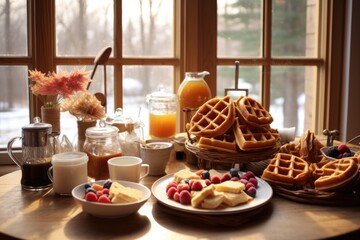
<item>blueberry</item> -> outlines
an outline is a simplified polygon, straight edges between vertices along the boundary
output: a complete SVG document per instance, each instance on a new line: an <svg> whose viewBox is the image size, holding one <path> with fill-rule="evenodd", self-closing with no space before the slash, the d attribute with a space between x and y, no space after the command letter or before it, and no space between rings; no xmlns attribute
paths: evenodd
<svg viewBox="0 0 360 240"><path fill-rule="evenodd" d="M202 179L210 179L210 174L208 170L204 170L202 173Z"/></svg>
<svg viewBox="0 0 360 240"><path fill-rule="evenodd" d="M110 188L112 184L112 181L111 180L107 180L103 185L103 188L111 189Z"/></svg>
<svg viewBox="0 0 360 240"><path fill-rule="evenodd" d="M344 158L351 157L354 155L352 152L345 152L342 157Z"/></svg>
<svg viewBox="0 0 360 240"><path fill-rule="evenodd" d="M337 148L331 148L328 153L327 155L330 157L334 158L338 158L337 157L339 154L339 152Z"/></svg>
<svg viewBox="0 0 360 240"><path fill-rule="evenodd" d="M230 172L231 177L236 177L240 178L238 171L236 168L231 168L229 172Z"/></svg>
<svg viewBox="0 0 360 240"><path fill-rule="evenodd" d="M85 189L87 189L91 187L91 184L90 183L86 183L84 186Z"/></svg>
<svg viewBox="0 0 360 240"><path fill-rule="evenodd" d="M90 187L86 189L85 192L85 193L92 192L96 194L96 192L97 192L94 188Z"/></svg>

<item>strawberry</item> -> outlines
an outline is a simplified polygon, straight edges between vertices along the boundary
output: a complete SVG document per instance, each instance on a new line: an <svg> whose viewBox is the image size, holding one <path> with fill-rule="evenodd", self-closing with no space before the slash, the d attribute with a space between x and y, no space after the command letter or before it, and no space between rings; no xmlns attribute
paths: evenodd
<svg viewBox="0 0 360 240"><path fill-rule="evenodd" d="M258 185L258 182L256 178L253 177L248 180L248 181L252 183L255 187L256 189Z"/></svg>

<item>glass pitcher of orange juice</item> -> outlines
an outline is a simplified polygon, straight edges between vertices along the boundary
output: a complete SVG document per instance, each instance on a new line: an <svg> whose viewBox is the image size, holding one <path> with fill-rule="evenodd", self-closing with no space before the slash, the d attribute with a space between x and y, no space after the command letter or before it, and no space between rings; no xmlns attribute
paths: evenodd
<svg viewBox="0 0 360 240"><path fill-rule="evenodd" d="M204 103L211 98L211 92L209 87L204 79L205 76L210 74L206 71L201 72L186 72L184 80L179 87L178 92L178 96L180 107L181 109L188 108L193 110L198 108Z"/></svg>
<svg viewBox="0 0 360 240"><path fill-rule="evenodd" d="M176 133L176 113L177 107L176 98L176 94L164 92L164 88L160 88L158 92L155 92L147 95L146 97L149 107L149 133L151 137L156 138L166 138L173 137Z"/></svg>

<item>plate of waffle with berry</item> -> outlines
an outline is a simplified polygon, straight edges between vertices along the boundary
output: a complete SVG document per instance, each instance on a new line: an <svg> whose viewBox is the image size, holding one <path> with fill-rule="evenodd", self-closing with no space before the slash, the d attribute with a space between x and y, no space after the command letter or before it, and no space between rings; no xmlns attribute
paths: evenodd
<svg viewBox="0 0 360 240"><path fill-rule="evenodd" d="M235 168L232 168L228 171L220 171L214 169L206 170L202 169L195 172L186 168L175 173L167 175L157 180L153 185L151 190L158 202L168 207L176 210L195 214L218 215L223 215L239 213L253 210L262 206L269 202L273 194L271 186L265 181L255 176L252 171L242 172Z"/></svg>

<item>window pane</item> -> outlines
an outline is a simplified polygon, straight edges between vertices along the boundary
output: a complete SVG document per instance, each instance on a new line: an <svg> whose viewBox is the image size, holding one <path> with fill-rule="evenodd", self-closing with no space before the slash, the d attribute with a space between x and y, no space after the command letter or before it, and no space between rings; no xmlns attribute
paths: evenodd
<svg viewBox="0 0 360 240"><path fill-rule="evenodd" d="M312 120L314 116L313 107L315 98L313 95L316 78L316 67L272 67L271 74L271 98L270 113L274 116L274 121L272 127L278 128L287 127L296 127L296 134L300 135L307 129L314 129L312 125Z"/></svg>
<svg viewBox="0 0 360 240"><path fill-rule="evenodd" d="M315 57L316 57L317 49L316 40L317 42L318 27L317 19L318 13L317 11L318 7L318 0L311 1L287 0L281 1L272 1L273 5L272 26L272 56L283 56Z"/></svg>
<svg viewBox="0 0 360 240"><path fill-rule="evenodd" d="M259 99L261 90L261 67L255 67L239 66L239 70L238 89L247 89L249 96L255 99ZM235 89L235 66L233 67L218 67L217 72L217 95L224 97L225 89ZM235 95L233 98L236 99Z"/></svg>
<svg viewBox="0 0 360 240"><path fill-rule="evenodd" d="M145 125L145 136L147 136L149 132L149 114L146 101L146 95L155 92L159 90L159 87L164 87L165 92L174 93L173 67L167 66L125 66L123 69L124 74L123 85L123 104L124 114L134 118L141 117Z"/></svg>
<svg viewBox="0 0 360 240"><path fill-rule="evenodd" d="M262 0L217 0L218 8L218 22L217 53L219 57L223 57L242 56L240 57L248 56L259 57L262 51L261 47L262 25Z"/></svg>
<svg viewBox="0 0 360 240"><path fill-rule="evenodd" d="M60 56L95 56L100 50L106 46L114 46L113 41L114 33L113 29L114 17L113 0L104 0L100 1L96 0L56 0L56 33L57 55Z"/></svg>
<svg viewBox="0 0 360 240"><path fill-rule="evenodd" d="M0 4L0 55L16 55L27 56L27 6L27 0L10 0L6 1L1 1Z"/></svg>
<svg viewBox="0 0 360 240"><path fill-rule="evenodd" d="M22 126L29 124L29 112L28 91L29 93L28 84L28 68L25 66L0 66L0 84L1 86L0 91L0 148L6 147L7 142L14 137L21 136L21 130ZM21 145L17 142L18 146Z"/></svg>
<svg viewBox="0 0 360 240"><path fill-rule="evenodd" d="M129 0L122 0L122 6L123 14L122 18L123 30L123 56L152 56L173 57L173 38L174 26L173 22L174 16L174 8L172 0L141 0L137 1Z"/></svg>

